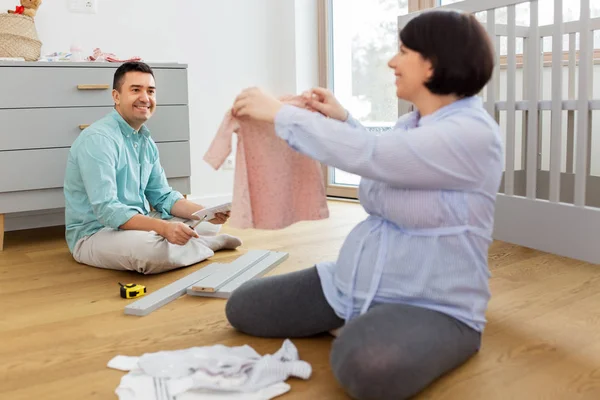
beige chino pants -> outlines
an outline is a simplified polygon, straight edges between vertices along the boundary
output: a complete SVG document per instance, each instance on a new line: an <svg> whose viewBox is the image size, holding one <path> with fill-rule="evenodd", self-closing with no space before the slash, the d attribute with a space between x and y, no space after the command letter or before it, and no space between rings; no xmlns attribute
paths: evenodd
<svg viewBox="0 0 600 400"><path fill-rule="evenodd" d="M190 239L187 244L182 246L170 243L165 238L153 231L117 230L110 228L104 228L92 235L81 239L77 242L73 252L74 259L80 263L100 268L135 271L144 274L155 274L191 265L202 261L214 255L214 251L237 248L241 244L240 240L229 235L215 235L216 232L200 228L207 225L203 223L195 228L201 237ZM151 212L149 216L153 218L160 218L160 212ZM168 222L190 222L179 218L172 218Z"/></svg>

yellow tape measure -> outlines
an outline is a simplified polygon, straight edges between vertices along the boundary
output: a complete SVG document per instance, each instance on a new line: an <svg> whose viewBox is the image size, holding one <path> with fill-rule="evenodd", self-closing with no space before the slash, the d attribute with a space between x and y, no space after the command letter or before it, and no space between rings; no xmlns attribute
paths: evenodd
<svg viewBox="0 0 600 400"><path fill-rule="evenodd" d="M133 283L127 284L123 284L119 282L120 287L120 296L127 299L139 297L144 296L147 292L146 288L145 286Z"/></svg>

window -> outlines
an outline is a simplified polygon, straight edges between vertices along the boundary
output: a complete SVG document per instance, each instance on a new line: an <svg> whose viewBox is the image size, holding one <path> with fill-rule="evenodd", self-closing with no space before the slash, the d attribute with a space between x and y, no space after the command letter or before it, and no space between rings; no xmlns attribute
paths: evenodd
<svg viewBox="0 0 600 400"><path fill-rule="evenodd" d="M390 128L398 118L398 101L395 95L394 76L387 64L397 51L398 47L397 16L409 13L409 0L328 0L329 13L327 35L330 46L329 51L328 86L354 117L370 130L381 130ZM328 194L334 196L356 198L358 185L360 178L347 172L332 168L327 170L328 182Z"/></svg>

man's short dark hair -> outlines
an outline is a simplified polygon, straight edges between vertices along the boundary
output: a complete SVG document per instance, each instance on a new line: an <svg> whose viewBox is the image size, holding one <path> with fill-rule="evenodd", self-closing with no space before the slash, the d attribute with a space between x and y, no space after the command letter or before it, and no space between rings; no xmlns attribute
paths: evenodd
<svg viewBox="0 0 600 400"><path fill-rule="evenodd" d="M149 73L154 77L152 68L145 63L137 61L131 62L126 62L119 66L115 72L113 80L113 89L120 91L124 78L125 74L129 72L138 72Z"/></svg>
<svg viewBox="0 0 600 400"><path fill-rule="evenodd" d="M484 88L491 78L494 66L494 49L488 34L474 15L456 11L442 10L431 10L423 13L410 20L400 33L400 42L407 48L417 52L432 63L435 73L425 85L432 93L440 95L454 94L463 97L476 95Z"/></svg>

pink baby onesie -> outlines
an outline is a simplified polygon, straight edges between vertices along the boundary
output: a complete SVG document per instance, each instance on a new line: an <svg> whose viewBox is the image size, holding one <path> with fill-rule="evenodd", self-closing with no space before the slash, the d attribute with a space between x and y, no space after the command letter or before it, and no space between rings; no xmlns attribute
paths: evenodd
<svg viewBox="0 0 600 400"><path fill-rule="evenodd" d="M273 124L255 121L250 119L233 117L230 110L225 116L204 158L214 169L218 169L232 151L232 136L235 131L238 137L232 206L229 225L235 228L245 229L249 228L260 229L281 229L300 221L325 219L329 217L323 174L320 163L305 156L290 148L287 143L276 135ZM286 103L306 108L305 103L300 97L289 97L281 100Z"/></svg>

